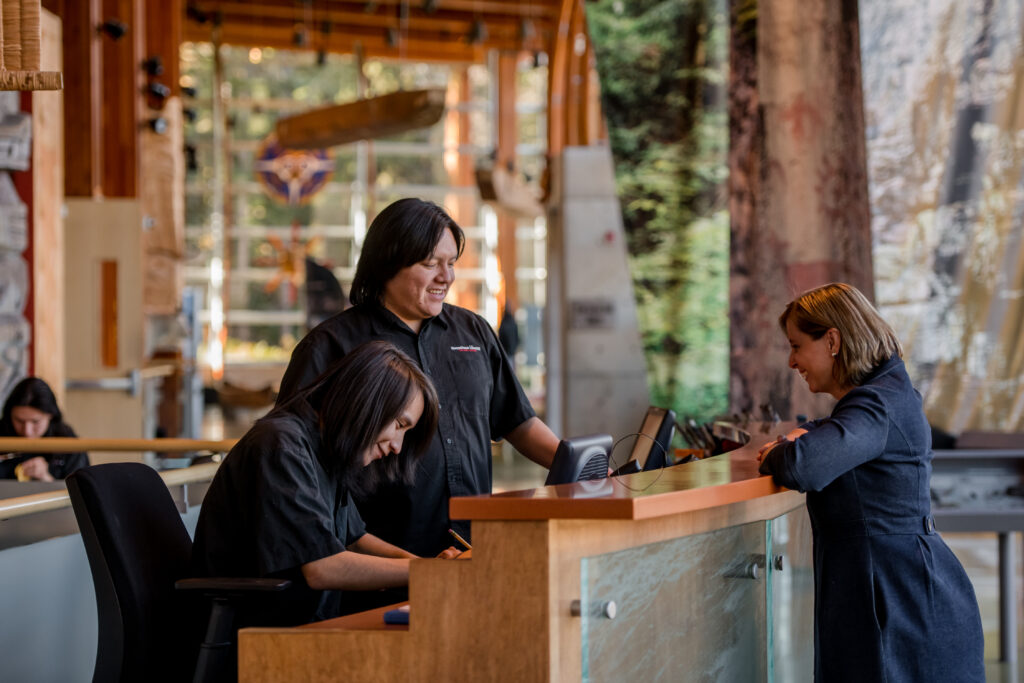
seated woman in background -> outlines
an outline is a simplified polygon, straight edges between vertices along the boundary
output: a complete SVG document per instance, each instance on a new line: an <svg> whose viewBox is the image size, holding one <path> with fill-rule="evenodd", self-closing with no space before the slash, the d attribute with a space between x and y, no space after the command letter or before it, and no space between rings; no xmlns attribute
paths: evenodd
<svg viewBox="0 0 1024 683"><path fill-rule="evenodd" d="M0 437L76 437L74 430L64 422L54 394L45 381L36 377L27 377L18 383L7 397L0 422ZM0 454L0 478L26 480L52 481L65 478L74 471L89 465L87 454L83 452L65 453L15 453Z"/></svg>
<svg viewBox="0 0 1024 683"><path fill-rule="evenodd" d="M369 534L349 494L370 490L380 479L408 481L437 428L438 402L434 386L413 361L390 343L375 341L360 345L331 368L312 386L259 420L226 456L203 501L193 547L193 573L197 576L281 577L292 580L292 586L255 612L239 615L239 624L293 625L340 615L342 607L340 591L360 591L407 586L410 560L416 556ZM459 554L450 547L438 557L451 557Z"/></svg>
<svg viewBox="0 0 1024 683"><path fill-rule="evenodd" d="M982 626L975 594L964 569L936 531L930 512L931 437L920 394L912 387L894 331L860 292L847 284L831 284L807 292L788 304L778 321L790 343L789 366L800 373L811 392L831 394L838 401L829 417L812 421L760 449L761 471L783 486L804 492L813 530L815 597L815 681L927 681L931 683L984 681Z"/></svg>

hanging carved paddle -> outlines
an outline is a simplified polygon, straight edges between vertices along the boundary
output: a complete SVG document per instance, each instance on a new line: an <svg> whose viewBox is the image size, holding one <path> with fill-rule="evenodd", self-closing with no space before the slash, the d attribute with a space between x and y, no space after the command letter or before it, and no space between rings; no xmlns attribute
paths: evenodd
<svg viewBox="0 0 1024 683"><path fill-rule="evenodd" d="M322 108L278 120L276 124L276 135L281 146L290 149L307 149L324 148L365 139L374 139L432 125L440 119L444 111L445 88L433 88L413 91L400 91L380 96Z"/></svg>

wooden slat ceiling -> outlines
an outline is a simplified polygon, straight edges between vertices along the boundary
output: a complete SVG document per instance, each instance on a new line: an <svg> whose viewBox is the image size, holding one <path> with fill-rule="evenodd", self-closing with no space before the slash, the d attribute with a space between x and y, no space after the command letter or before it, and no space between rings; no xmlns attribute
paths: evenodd
<svg viewBox="0 0 1024 683"><path fill-rule="evenodd" d="M215 25L219 24L220 41L225 44L348 53L354 53L359 45L367 57L423 61L483 62L489 49L547 51L551 49L556 32L562 0L372 0L364 2L350 2L335 0L189 0L183 38L193 41L211 41Z"/></svg>

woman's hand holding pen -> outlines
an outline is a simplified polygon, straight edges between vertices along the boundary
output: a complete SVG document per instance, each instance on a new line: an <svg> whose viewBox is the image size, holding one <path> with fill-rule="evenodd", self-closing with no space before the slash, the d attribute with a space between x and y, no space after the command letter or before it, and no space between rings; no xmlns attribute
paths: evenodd
<svg viewBox="0 0 1024 683"><path fill-rule="evenodd" d="M776 446L781 443L788 441L794 441L802 435L807 433L807 429L797 428L784 435L780 435L773 441L768 442L761 446L756 457L757 462L761 462L766 454Z"/></svg>
<svg viewBox="0 0 1024 683"><path fill-rule="evenodd" d="M463 553L459 550L452 546L451 546L440 553L435 557L442 559L453 559L457 557Z"/></svg>

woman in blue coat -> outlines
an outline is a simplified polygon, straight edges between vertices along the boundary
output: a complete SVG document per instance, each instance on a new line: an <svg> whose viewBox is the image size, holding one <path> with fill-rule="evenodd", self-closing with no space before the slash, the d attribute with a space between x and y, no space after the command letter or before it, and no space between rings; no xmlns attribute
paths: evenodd
<svg viewBox="0 0 1024 683"><path fill-rule="evenodd" d="M789 367L799 372L812 392L831 394L838 402L829 417L810 422L760 449L761 470L781 485L807 493L806 502L813 528L815 588L815 681L953 682L984 681L982 628L975 594L961 565L936 532L930 510L931 439L920 396L912 386L901 359L902 351L894 332L857 288L844 284L830 284L805 293L788 304L779 321L790 343Z"/></svg>

